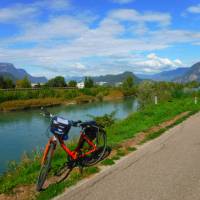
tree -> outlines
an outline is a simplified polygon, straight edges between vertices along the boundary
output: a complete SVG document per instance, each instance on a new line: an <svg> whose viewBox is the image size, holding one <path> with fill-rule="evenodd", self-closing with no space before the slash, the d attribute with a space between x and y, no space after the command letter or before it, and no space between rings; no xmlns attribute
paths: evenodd
<svg viewBox="0 0 200 200"><path fill-rule="evenodd" d="M71 87L77 87L77 82L74 80L72 80L68 82L68 86Z"/></svg>
<svg viewBox="0 0 200 200"><path fill-rule="evenodd" d="M186 86L189 88L198 88L200 86L199 82L195 81L191 81L191 82L186 83Z"/></svg>
<svg viewBox="0 0 200 200"><path fill-rule="evenodd" d="M29 77L25 77L21 80L17 80L16 83L16 88L31 88L31 83L28 78Z"/></svg>
<svg viewBox="0 0 200 200"><path fill-rule="evenodd" d="M128 76L123 82L122 85L124 89L129 89L133 87L134 85L134 81L132 76Z"/></svg>
<svg viewBox="0 0 200 200"><path fill-rule="evenodd" d="M14 88L15 86L14 82L11 80L11 79L0 76L0 88L3 89Z"/></svg>
<svg viewBox="0 0 200 200"><path fill-rule="evenodd" d="M14 82L10 79L8 78L7 77L4 81L5 85L5 88L14 88L15 86Z"/></svg>
<svg viewBox="0 0 200 200"><path fill-rule="evenodd" d="M58 76L54 78L49 80L47 83L47 86L52 87L65 87L66 85L64 77L60 76Z"/></svg>
<svg viewBox="0 0 200 200"><path fill-rule="evenodd" d="M90 77L85 77L84 83L84 87L87 88L92 88L94 86L94 82L92 78Z"/></svg>
<svg viewBox="0 0 200 200"><path fill-rule="evenodd" d="M3 89L4 87L4 80L2 76L0 76L0 88Z"/></svg>
<svg viewBox="0 0 200 200"><path fill-rule="evenodd" d="M151 81L143 81L143 82L139 84L137 94L137 98L139 102L141 107L145 107L143 106L153 103L153 99L156 94L155 87L155 83Z"/></svg>

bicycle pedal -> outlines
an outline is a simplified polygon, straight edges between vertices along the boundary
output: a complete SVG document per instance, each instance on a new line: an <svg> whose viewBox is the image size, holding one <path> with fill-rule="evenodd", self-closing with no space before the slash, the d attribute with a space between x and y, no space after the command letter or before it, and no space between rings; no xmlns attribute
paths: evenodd
<svg viewBox="0 0 200 200"><path fill-rule="evenodd" d="M74 161L71 161L66 163L67 165L67 167L72 168L75 166L75 162Z"/></svg>

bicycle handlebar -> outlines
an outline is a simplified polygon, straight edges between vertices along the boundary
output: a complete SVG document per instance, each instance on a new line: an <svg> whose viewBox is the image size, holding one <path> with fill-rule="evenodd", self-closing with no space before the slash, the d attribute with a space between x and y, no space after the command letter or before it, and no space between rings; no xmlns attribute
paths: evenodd
<svg viewBox="0 0 200 200"><path fill-rule="evenodd" d="M43 112L43 116L47 117L52 118L55 116L49 112L45 107L41 107L41 111ZM75 121L70 120L71 125L75 127L80 127L80 126L82 122L81 120Z"/></svg>
<svg viewBox="0 0 200 200"><path fill-rule="evenodd" d="M80 120L76 121L70 121L72 122L72 126L77 127L79 127L81 125L82 121Z"/></svg>

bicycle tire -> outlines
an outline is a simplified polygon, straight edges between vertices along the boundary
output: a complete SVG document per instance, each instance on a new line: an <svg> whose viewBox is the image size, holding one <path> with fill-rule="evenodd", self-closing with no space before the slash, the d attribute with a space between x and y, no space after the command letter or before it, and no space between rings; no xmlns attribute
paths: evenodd
<svg viewBox="0 0 200 200"><path fill-rule="evenodd" d="M67 163L65 163L58 171L55 175L57 176L56 182L59 183L63 181L68 177L70 173L73 169L73 167L69 167Z"/></svg>
<svg viewBox="0 0 200 200"><path fill-rule="evenodd" d="M97 150L94 152L90 154L92 155L84 157L82 162L83 166L87 166L86 167L94 165L98 163L103 157L106 151L107 143L107 139L106 132L102 129L100 129L97 134L96 139L95 137L96 142ZM101 136L103 140L103 143L104 144L100 145L99 140ZM85 141L84 143L86 143Z"/></svg>
<svg viewBox="0 0 200 200"><path fill-rule="evenodd" d="M46 180L46 179L51 167L51 164L53 152L55 148L55 146L52 142L49 146L49 147L46 157L42 166L41 167L37 182L36 186L36 190L39 191L41 191L44 184Z"/></svg>

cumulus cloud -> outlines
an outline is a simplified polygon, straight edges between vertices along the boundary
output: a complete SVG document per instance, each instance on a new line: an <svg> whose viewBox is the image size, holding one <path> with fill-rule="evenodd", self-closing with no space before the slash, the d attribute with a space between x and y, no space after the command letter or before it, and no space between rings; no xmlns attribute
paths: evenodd
<svg viewBox="0 0 200 200"><path fill-rule="evenodd" d="M184 65L180 59L170 60L169 58L165 58L157 56L155 53L152 53L147 55L147 59L143 61L140 61L135 63L136 65L141 67L143 72L152 73L161 72L159 71L166 70L175 69Z"/></svg>
<svg viewBox="0 0 200 200"><path fill-rule="evenodd" d="M198 14L200 13L200 4L196 4L198 5L191 6L187 8L187 11L191 13Z"/></svg>

